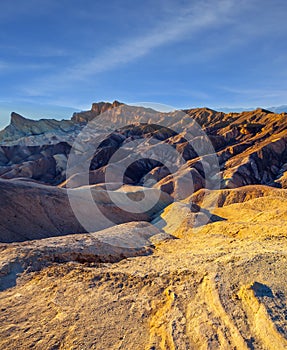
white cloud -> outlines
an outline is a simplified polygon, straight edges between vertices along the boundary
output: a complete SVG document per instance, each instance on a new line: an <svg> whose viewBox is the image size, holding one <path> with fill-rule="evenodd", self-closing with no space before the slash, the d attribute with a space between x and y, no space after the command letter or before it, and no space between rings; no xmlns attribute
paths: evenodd
<svg viewBox="0 0 287 350"><path fill-rule="evenodd" d="M171 16L166 20L159 24L155 28L145 35L123 41L119 44L105 51L102 55L96 56L86 62L77 65L68 69L67 72L71 79L82 79L88 76L112 69L120 65L128 63L146 55L158 47L170 43L183 39L185 35L194 35L200 30L204 30L220 23L224 22L223 18L231 14L236 3L234 0L221 0L219 1L207 2L194 5L187 7L180 11L176 5L174 8L175 16Z"/></svg>
<svg viewBox="0 0 287 350"><path fill-rule="evenodd" d="M162 46L178 41L183 40L187 37L191 37L197 35L200 31L209 30L215 27L223 25L232 20L238 10L240 10L240 4L246 2L243 0L221 0L198 1L188 6L182 7L175 1L169 1L169 10L166 11L169 15L148 32L138 37L130 37L122 40L117 44L104 50L102 54L93 57L89 59L81 57L78 63L68 68L56 75L47 77L44 82L38 82L33 86L25 87L25 92L31 96L36 95L46 94L52 89L65 87L76 81L83 81L93 78L96 74L117 68L122 65L132 62L147 55L155 49Z"/></svg>

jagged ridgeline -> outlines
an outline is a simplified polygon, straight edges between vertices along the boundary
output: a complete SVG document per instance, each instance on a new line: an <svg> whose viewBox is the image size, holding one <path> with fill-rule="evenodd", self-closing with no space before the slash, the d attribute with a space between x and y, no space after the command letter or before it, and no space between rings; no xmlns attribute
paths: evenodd
<svg viewBox="0 0 287 350"><path fill-rule="evenodd" d="M205 108L184 110L184 112L198 123L211 141L218 156L220 171L219 175L222 180L222 188L231 188L253 184L261 184L285 188L287 184L287 153L286 149L287 135L286 127L287 122L286 113L276 114L263 109L239 113L230 113L226 114ZM91 110L74 114L70 120L61 120L43 119L36 121L27 119L13 112L10 125L0 132L0 177L5 179L20 178L30 179L42 183L65 186L68 181L70 186L78 186L83 185L82 174L77 174L71 179L66 179L66 172L67 158L75 138L89 121L94 120L103 113L116 107L121 110L122 104L116 101L111 104L102 102L93 104ZM102 143L91 161L90 178L90 184L102 183L106 165L111 156L124 144L134 137L149 138L151 131L144 125L129 125L113 133L107 141ZM134 185L146 183L149 177L157 182L156 186L172 195L174 185L167 169L161 164L147 160L143 160L134 164L131 173L138 175L132 179L127 172L125 182ZM204 175L196 154L182 135L166 132L161 128L155 136L173 146L183 157L192 171L196 189L204 187ZM146 112L144 108L138 108L138 114ZM92 143L93 135L89 135ZM151 146L147 143L147 149Z"/></svg>

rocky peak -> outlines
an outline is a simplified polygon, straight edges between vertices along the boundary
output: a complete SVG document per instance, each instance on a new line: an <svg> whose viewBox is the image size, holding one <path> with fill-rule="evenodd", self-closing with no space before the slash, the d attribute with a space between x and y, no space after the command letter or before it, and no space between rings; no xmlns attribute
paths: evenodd
<svg viewBox="0 0 287 350"><path fill-rule="evenodd" d="M107 102L103 102L93 103L92 106L91 111L92 111L98 114L104 113L104 112L113 108L117 107L123 103L117 102L119 101L115 101L112 103Z"/></svg>
<svg viewBox="0 0 287 350"><path fill-rule="evenodd" d="M20 127L27 123L29 120L17 113L13 112L12 111L11 116L10 125L12 125L16 127Z"/></svg>
<svg viewBox="0 0 287 350"><path fill-rule="evenodd" d="M75 129L75 123L70 120L64 120L46 119L34 120L26 118L17 113L13 112L12 111L10 123L4 130L0 131L0 143L19 142L20 138L39 135L44 137L46 133L51 133L56 135L64 133L68 133Z"/></svg>
<svg viewBox="0 0 287 350"><path fill-rule="evenodd" d="M86 123L93 119L99 115L107 111L117 107L121 105L123 105L124 104L120 102L115 100L113 103L107 102L101 102L93 103L90 111L83 111L78 113L74 113L72 119L72 121L79 123Z"/></svg>
<svg viewBox="0 0 287 350"><path fill-rule="evenodd" d="M263 108L257 108L255 111L259 113L272 114L273 114L275 113L271 111Z"/></svg>
<svg viewBox="0 0 287 350"><path fill-rule="evenodd" d="M113 103L107 102L103 102L93 103L90 110L77 113L74 113L71 120L65 120L45 119L35 120L26 118L16 112L12 112L10 123L4 130L0 131L0 142L3 143L19 142L19 139L39 135L39 136L43 135L43 140L45 139L45 135L51 133L50 137L55 137L57 142L63 139L67 142L65 135L80 129L86 123L104 112L123 104L115 100ZM41 139L35 142L42 144Z"/></svg>

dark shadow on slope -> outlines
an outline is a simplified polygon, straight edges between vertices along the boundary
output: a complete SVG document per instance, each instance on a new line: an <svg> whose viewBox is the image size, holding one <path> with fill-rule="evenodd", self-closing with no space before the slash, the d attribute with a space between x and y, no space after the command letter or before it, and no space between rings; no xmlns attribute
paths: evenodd
<svg viewBox="0 0 287 350"><path fill-rule="evenodd" d="M19 263L15 262L8 265L7 264L7 269L9 269L9 271L6 275L2 276L0 276L0 292L5 290L16 286L16 281L20 274L23 273L24 269L23 268Z"/></svg>

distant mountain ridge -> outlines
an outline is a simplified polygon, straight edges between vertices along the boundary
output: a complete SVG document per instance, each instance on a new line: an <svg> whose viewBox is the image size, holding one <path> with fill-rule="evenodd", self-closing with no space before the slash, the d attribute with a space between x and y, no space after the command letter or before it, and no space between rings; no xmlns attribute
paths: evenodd
<svg viewBox="0 0 287 350"><path fill-rule="evenodd" d="M218 110L226 113L235 112L240 113L238 112L251 111L255 109L256 108L251 108L233 107L235 108L221 107L223 108L218 108ZM287 105L284 105L280 106L266 107L265 109L278 114L287 112Z"/></svg>
<svg viewBox="0 0 287 350"><path fill-rule="evenodd" d="M270 107L267 109L275 113L282 113L287 112L287 105L283 105L281 106L274 107Z"/></svg>
<svg viewBox="0 0 287 350"><path fill-rule="evenodd" d="M110 157L132 139L141 137L146 140L146 150L152 154L153 146L148 142L151 132L158 139L171 145L183 155L195 179L195 189L199 189L204 186L204 175L199 167L196 154L184 137L184 131L190 127L193 119L200 125L211 141L218 158L220 169L221 187L226 188L233 188L253 184L260 184L287 188L287 113L277 114L265 109L259 109L237 113L233 112L229 113L218 112L207 108L197 108L185 110L181 122L184 126L182 137L179 141L177 136L163 127L158 130L154 126L146 127L145 123L153 118L155 112L159 121L171 116L176 124L175 112L167 113L157 112L147 108L130 106L114 101L113 103L105 102L93 103L91 110L75 113L70 120L59 121L51 119L43 119L36 121L27 119L13 112L10 125L0 132L0 177L8 179L22 177L49 184L65 186L66 181L74 186L85 185L82 175L77 173L70 179L66 179L66 166L70 150L76 137L90 120L95 120L93 128L86 136L86 144L92 151L94 146L94 135L103 128L112 128L113 124L117 125L119 121L124 122L127 115L131 116L126 127L122 130L113 131L110 138L102 145L91 160L90 171L90 181L94 184L103 182ZM177 181L172 178L167 170L156 161L143 160L134 164L132 172L126 173L125 180L127 184L140 185L147 181L162 189L172 195L173 189L177 186L174 182L179 181L182 176L180 170L176 175ZM132 119L137 125L130 125ZM141 127L138 123L143 123Z"/></svg>
<svg viewBox="0 0 287 350"><path fill-rule="evenodd" d="M23 101L19 101L0 101L0 129L4 128L8 124L10 116L12 111L16 112L18 114L26 116L33 120L37 120L41 118L53 118L59 120L67 117L71 115L75 112L80 111L80 109L73 107L69 107L65 106L40 103L35 103Z"/></svg>
<svg viewBox="0 0 287 350"><path fill-rule="evenodd" d="M93 103L91 110L79 112L74 112L72 118L69 120L44 119L36 120L26 118L17 113L13 112L11 114L10 124L1 131L0 132L0 143L4 143L10 145L28 142L27 138L30 138L31 144L43 144L48 141L46 135L49 139L49 143L55 143L64 141L68 138L70 141L70 134L79 132L83 125L97 116L102 113L122 104L116 100L112 103L106 102Z"/></svg>
<svg viewBox="0 0 287 350"><path fill-rule="evenodd" d="M79 111L73 112L71 119L61 119L63 120L56 119L44 118L39 120L31 119L24 117L18 113L12 111L10 118L10 124L1 131L0 132L0 142L10 142L15 141L24 136L28 136L40 134L50 131L61 130L65 132L74 131L77 124L86 123L102 113L123 104L120 102L115 100L114 102L101 102L93 103L91 109L86 111ZM254 110L254 108L217 108L218 111L225 113L240 113ZM270 107L264 109L278 114L287 112L287 105L283 105L282 106ZM192 110L190 109L185 109L185 111ZM62 110L65 110L64 106ZM195 110L198 108L192 108Z"/></svg>
<svg viewBox="0 0 287 350"><path fill-rule="evenodd" d="M123 103L115 100L114 102L101 102L93 103L91 109L86 111L75 111L75 108L67 107L63 107L44 105L43 106L39 105L37 115L41 114L43 116L48 115L57 117L56 119L52 119L52 117L41 118L41 120L51 120L60 121L59 117L65 118L61 120L66 120L68 113L72 114L71 120L77 123L86 122L92 119L96 116L114 107L117 107ZM19 114L18 112L11 112L15 106L11 103L4 102L0 102L0 114L2 109L6 113L10 113L11 121L17 115L28 121L38 121L39 119L32 118L30 119L22 116L24 113ZM232 108L226 107L219 107L214 110L226 113L233 113L231 112L240 113L246 111L251 111L255 109L251 107L249 108L236 107ZM272 112L277 113L282 113L287 112L287 105L283 105L279 106L267 107L265 109ZM31 104L24 103L23 109L28 111L25 115L29 115L29 113L34 114L37 105L30 103ZM0 142L2 142L2 139L0 135ZM19 107L15 109L22 110ZM188 108L184 110L189 110ZM1 136L1 130L0 133Z"/></svg>

